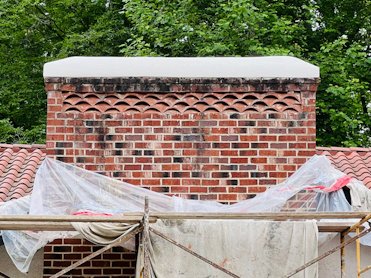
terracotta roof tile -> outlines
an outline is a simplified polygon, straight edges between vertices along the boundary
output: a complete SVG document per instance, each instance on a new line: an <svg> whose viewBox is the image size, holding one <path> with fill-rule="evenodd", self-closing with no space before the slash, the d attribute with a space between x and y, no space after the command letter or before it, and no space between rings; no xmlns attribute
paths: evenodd
<svg viewBox="0 0 371 278"><path fill-rule="evenodd" d="M317 155L326 155L331 161L333 165L341 171L352 177L354 177L360 180L369 188L371 188L371 148L357 148L323 147L317 147Z"/></svg>
<svg viewBox="0 0 371 278"><path fill-rule="evenodd" d="M6 144L0 144L0 203L19 198L28 194L31 192L36 172L39 167L46 156L45 145L22 145L18 144L14 145Z"/></svg>

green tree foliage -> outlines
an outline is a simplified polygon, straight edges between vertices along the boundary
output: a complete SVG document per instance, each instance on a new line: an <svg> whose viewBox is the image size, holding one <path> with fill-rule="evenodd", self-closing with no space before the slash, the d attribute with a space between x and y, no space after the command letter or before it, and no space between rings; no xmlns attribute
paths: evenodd
<svg viewBox="0 0 371 278"><path fill-rule="evenodd" d="M63 0L57 1L7 0L0 0L0 114L1 126L8 127L0 130L0 142L15 143L41 143L45 141L46 99L42 71L44 62L74 55L119 55L120 46L129 38L126 34L124 18L118 13L122 7L121 0L117 3L102 1Z"/></svg>
<svg viewBox="0 0 371 278"><path fill-rule="evenodd" d="M330 0L320 0L317 7L315 22L316 30L313 35L313 40L317 46L308 56L312 61L321 67L321 83L317 95L317 123L318 141L319 145L371 146L371 90L370 86L371 80L371 54L370 50L371 44L370 36L371 26L371 1L364 1L344 0L340 1Z"/></svg>
<svg viewBox="0 0 371 278"><path fill-rule="evenodd" d="M43 88L42 67L45 62L73 55L142 56L232 56L293 55L321 66L321 83L318 93L318 141L320 145L371 146L370 121L371 112L370 73L370 2L363 0L237 0L230 1L214 0L181 0L177 1L161 0L44 0L0 0L0 142L43 142L45 134L45 94Z"/></svg>
<svg viewBox="0 0 371 278"><path fill-rule="evenodd" d="M229 1L211 0L197 1L193 0L181 1L168 1L164 0L156 1L135 0L126 2L123 11L130 23L130 29L132 36L126 44L122 45L122 53L128 55L192 56L227 55L236 55L240 56L255 55L285 54L298 55L303 51L301 42L305 33L305 22L295 23L291 15L279 13L279 4L271 4L271 1L251 1L241 0Z"/></svg>

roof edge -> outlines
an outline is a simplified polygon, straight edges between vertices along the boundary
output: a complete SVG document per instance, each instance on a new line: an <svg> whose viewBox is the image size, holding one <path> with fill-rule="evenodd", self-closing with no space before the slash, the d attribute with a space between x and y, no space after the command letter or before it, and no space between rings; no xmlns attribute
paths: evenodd
<svg viewBox="0 0 371 278"><path fill-rule="evenodd" d="M317 145L316 150L321 151L325 151L342 152L371 152L371 148L357 147L324 147L318 146Z"/></svg>
<svg viewBox="0 0 371 278"><path fill-rule="evenodd" d="M46 145L44 144L1 144L0 142L0 150L10 149L15 150L25 149L30 151L38 149L42 150L46 150Z"/></svg>

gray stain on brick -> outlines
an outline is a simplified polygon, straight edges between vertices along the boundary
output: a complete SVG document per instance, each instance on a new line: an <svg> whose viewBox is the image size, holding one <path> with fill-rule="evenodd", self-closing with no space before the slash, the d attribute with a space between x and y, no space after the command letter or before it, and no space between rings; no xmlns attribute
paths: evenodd
<svg viewBox="0 0 371 278"><path fill-rule="evenodd" d="M202 136L200 135L184 135L183 138L184 141L198 141L196 142L202 141Z"/></svg>
<svg viewBox="0 0 371 278"><path fill-rule="evenodd" d="M154 151L152 150L144 150L144 155L147 156L153 156L154 155Z"/></svg>

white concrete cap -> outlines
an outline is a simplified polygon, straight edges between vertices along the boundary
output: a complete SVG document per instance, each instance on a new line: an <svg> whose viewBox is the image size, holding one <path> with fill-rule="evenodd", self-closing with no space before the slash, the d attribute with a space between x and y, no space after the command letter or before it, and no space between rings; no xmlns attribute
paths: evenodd
<svg viewBox="0 0 371 278"><path fill-rule="evenodd" d="M265 79L274 78L319 78L319 68L298 58L287 56L270 56L268 57L160 57L72 57L51 62L45 64L43 73L44 77L93 77L97 78L118 77L155 77L198 78L245 78L250 79L261 78Z"/></svg>

